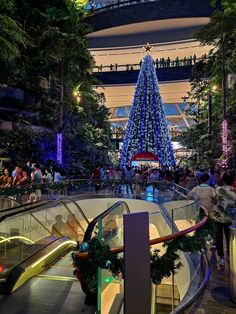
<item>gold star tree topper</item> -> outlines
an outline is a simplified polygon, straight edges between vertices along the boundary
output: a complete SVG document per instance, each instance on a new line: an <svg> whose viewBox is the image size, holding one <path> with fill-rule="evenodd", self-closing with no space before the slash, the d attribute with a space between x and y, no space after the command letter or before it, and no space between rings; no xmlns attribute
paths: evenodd
<svg viewBox="0 0 236 314"><path fill-rule="evenodd" d="M153 47L148 43L143 47L143 48L146 54L147 53L148 54L149 52L150 54Z"/></svg>

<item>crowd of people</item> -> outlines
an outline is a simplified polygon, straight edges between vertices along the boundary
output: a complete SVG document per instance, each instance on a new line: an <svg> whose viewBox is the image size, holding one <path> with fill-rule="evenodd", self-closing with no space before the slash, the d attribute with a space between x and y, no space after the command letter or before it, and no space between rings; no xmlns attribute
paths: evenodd
<svg viewBox="0 0 236 314"><path fill-rule="evenodd" d="M6 167L1 161L0 176L0 188L4 188L17 187L22 188L29 184L54 183L52 182L58 183L62 182L63 179L59 168L51 166L47 167L42 167L43 171L37 163L31 163L29 160L26 165L22 165L18 164L14 167L14 170L12 170L8 167ZM41 191L36 189L35 193L31 193L30 196L25 195L24 197L27 197L27 201L30 202L37 201L41 199Z"/></svg>
<svg viewBox="0 0 236 314"><path fill-rule="evenodd" d="M175 67L184 66L190 66L195 64L199 59L195 54L192 56L182 58L178 57L174 59L170 59L170 57L165 58L155 59L154 64L156 68L156 69L161 68ZM102 64L98 66L95 66L95 70L98 72L107 71L122 71L126 70L127 71L138 70L140 69L142 64L142 60L137 64L125 64L121 65L117 63L115 63L108 65L104 65ZM203 59L206 56L202 56Z"/></svg>
<svg viewBox="0 0 236 314"><path fill-rule="evenodd" d="M229 227L235 219L236 197L236 176L230 172L220 173L219 169L202 169L196 168L195 171L189 169L177 168L173 170L154 168L152 166L143 164L138 166L128 166L122 169L109 166L96 167L92 173L89 179L93 181L97 193L102 187L101 182L110 189L112 193L121 193L122 186L126 188L126 193L140 195L142 187L140 183L144 182L153 187L153 195L156 193L154 182L169 181L181 186L186 189L186 194L189 199L198 199L202 207L206 208L215 228L213 240L220 258L219 263L222 267L225 264L223 243L223 235L225 236L227 253L229 254ZM12 172L8 167L5 167L1 162L0 173L0 188L18 187L20 188L29 185L45 183L59 183L63 181L63 178L58 167L45 167L44 170L38 164L29 162L24 166L17 164ZM22 195L20 196L28 198L22 202L33 202L41 199L41 192L39 188L33 193ZM124 184L104 184L115 181L123 180Z"/></svg>
<svg viewBox="0 0 236 314"><path fill-rule="evenodd" d="M93 172L91 178L93 179L106 181L113 180L125 180L126 192L133 194L140 194L140 184L136 183L143 181L152 185L153 182L166 181L172 182L181 186L186 189L187 197L190 199L195 199L199 201L200 205L206 209L213 223L214 235L211 242L212 247L216 247L219 258L219 266L225 266L223 239L225 235L227 253L229 256L229 226L236 220L236 178L235 174L228 172L221 174L218 169L201 169L197 168L193 171L189 169L176 168L175 170L163 169L158 169L146 166L129 167L129 166L124 169L114 169L111 167L97 167ZM154 184L153 187L153 196L155 192Z"/></svg>

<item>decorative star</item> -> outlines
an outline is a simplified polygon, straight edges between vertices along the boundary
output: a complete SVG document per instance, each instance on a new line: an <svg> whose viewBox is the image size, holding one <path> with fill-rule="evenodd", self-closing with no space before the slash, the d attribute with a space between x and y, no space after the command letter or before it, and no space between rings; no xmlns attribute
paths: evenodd
<svg viewBox="0 0 236 314"><path fill-rule="evenodd" d="M147 53L151 52L151 51L153 47L148 43L142 48L146 51L144 52Z"/></svg>

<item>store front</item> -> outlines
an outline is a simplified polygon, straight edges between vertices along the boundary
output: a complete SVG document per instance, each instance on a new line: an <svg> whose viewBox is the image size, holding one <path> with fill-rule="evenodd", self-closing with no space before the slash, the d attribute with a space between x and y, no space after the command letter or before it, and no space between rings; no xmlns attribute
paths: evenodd
<svg viewBox="0 0 236 314"><path fill-rule="evenodd" d="M138 167L147 167L156 168L160 168L160 163L158 158L154 153L148 152L143 152L134 155L131 160L131 166Z"/></svg>

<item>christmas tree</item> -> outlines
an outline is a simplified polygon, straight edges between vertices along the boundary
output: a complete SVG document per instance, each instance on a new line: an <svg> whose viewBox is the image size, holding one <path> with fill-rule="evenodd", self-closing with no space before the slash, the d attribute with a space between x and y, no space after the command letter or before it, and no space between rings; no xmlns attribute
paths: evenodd
<svg viewBox="0 0 236 314"><path fill-rule="evenodd" d="M154 153L159 159L162 166L172 166L175 164L175 160L171 140L160 94L159 86L153 59L149 54L144 57L138 78L128 123L124 139L120 162L120 166L124 167L129 164L132 157L137 153L148 152Z"/></svg>

